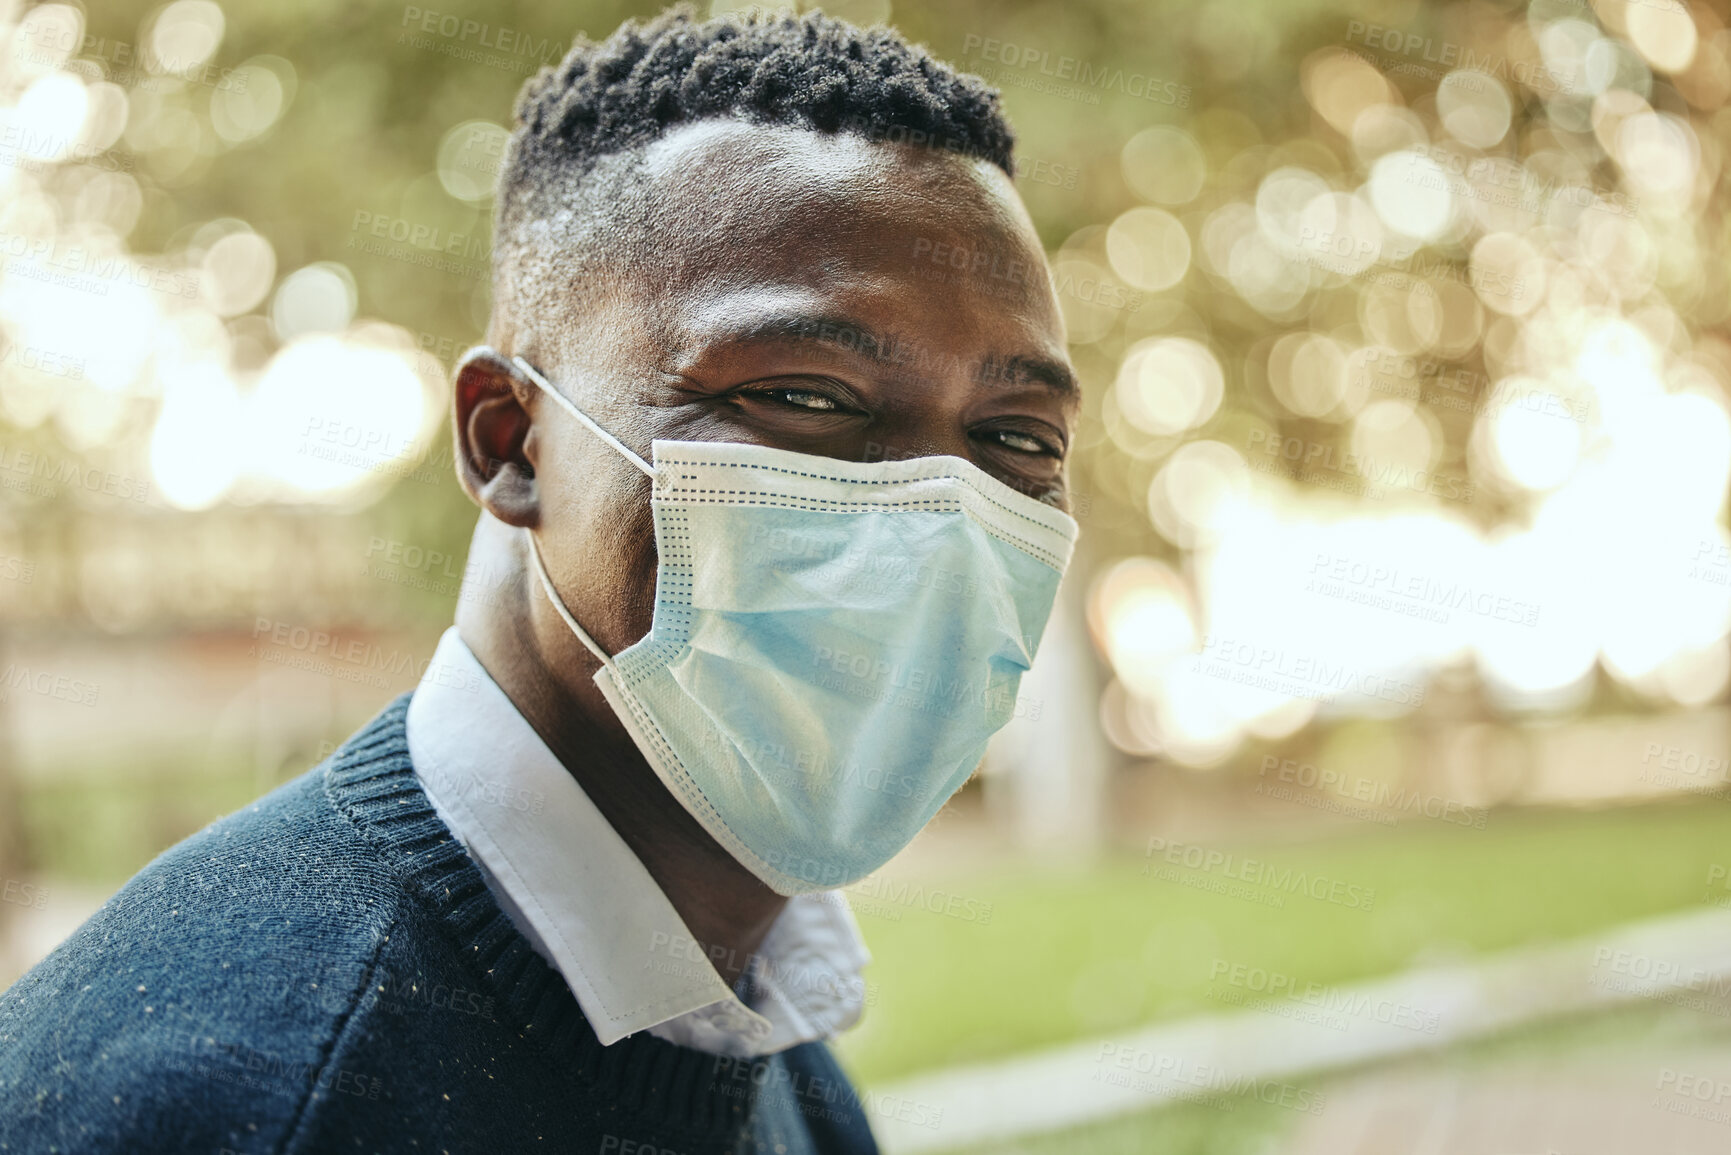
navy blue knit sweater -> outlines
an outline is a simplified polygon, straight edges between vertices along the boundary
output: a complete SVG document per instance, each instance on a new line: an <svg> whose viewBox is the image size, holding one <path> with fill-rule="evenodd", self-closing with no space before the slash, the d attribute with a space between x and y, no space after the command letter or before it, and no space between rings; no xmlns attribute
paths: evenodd
<svg viewBox="0 0 1731 1155"><path fill-rule="evenodd" d="M9 1152L396 1153L586 1152L621 1155L747 1153L868 1155L876 1150L858 1098L824 1045L812 1042L760 1060L728 1060L640 1033L602 1048L563 979L530 946L497 906L471 859L436 815L412 772L405 735L406 696L391 705L324 764L167 851L132 879L66 942L0 997L0 1150Z"/></svg>

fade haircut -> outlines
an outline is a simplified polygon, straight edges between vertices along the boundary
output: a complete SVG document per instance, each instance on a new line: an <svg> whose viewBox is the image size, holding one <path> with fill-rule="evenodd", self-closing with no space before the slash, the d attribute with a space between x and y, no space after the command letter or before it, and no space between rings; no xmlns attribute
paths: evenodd
<svg viewBox="0 0 1731 1155"><path fill-rule="evenodd" d="M860 29L823 14L730 14L699 22L690 6L683 3L648 22L628 21L603 42L578 37L563 60L527 81L517 97L514 130L501 167L494 233L495 324L518 308L533 314L548 292L594 294L596 285L576 283L565 257L586 260L625 256L611 271L619 272L650 240L638 163L643 148L681 124L723 116L761 125L801 127L824 133L850 132L872 141L923 146L989 162L1013 176L1013 134L1003 116L997 94L977 77L953 70L887 27Z"/></svg>

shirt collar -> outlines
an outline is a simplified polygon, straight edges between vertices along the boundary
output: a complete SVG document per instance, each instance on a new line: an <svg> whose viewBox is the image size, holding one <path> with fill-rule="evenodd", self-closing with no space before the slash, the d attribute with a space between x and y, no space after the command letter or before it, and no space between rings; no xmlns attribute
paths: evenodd
<svg viewBox="0 0 1731 1155"><path fill-rule="evenodd" d="M562 974L603 1046L643 1029L696 1049L743 1057L767 1054L847 1028L858 1020L866 998L860 970L870 959L841 891L791 898L746 966L748 1005L726 984L647 870L451 627L447 630L410 703L406 725L411 761L435 810L474 858L505 913L542 956Z"/></svg>

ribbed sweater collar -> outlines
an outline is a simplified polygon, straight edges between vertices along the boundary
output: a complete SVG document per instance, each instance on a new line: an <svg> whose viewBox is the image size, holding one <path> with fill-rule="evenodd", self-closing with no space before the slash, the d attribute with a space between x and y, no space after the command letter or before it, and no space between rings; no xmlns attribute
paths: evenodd
<svg viewBox="0 0 1731 1155"><path fill-rule="evenodd" d="M334 754L325 773L326 794L389 864L410 897L432 913L473 961L497 1000L499 1018L545 1048L585 1093L701 1138L723 1139L739 1128L748 1103L726 1093L730 1087L751 1087L751 1083L717 1079L718 1056L663 1041L644 1032L602 1047L561 976L540 957L495 902L475 864L439 819L417 780L408 751L405 721L409 696L404 694Z"/></svg>

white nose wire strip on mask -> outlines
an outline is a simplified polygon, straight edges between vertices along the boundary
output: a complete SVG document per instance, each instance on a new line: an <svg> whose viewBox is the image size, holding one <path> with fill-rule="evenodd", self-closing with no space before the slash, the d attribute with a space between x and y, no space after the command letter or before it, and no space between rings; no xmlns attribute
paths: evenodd
<svg viewBox="0 0 1731 1155"><path fill-rule="evenodd" d="M561 394L537 371L519 356L514 356L511 361L543 390L542 391L580 422L644 473L652 479L656 476L653 466L636 454Z"/></svg>

